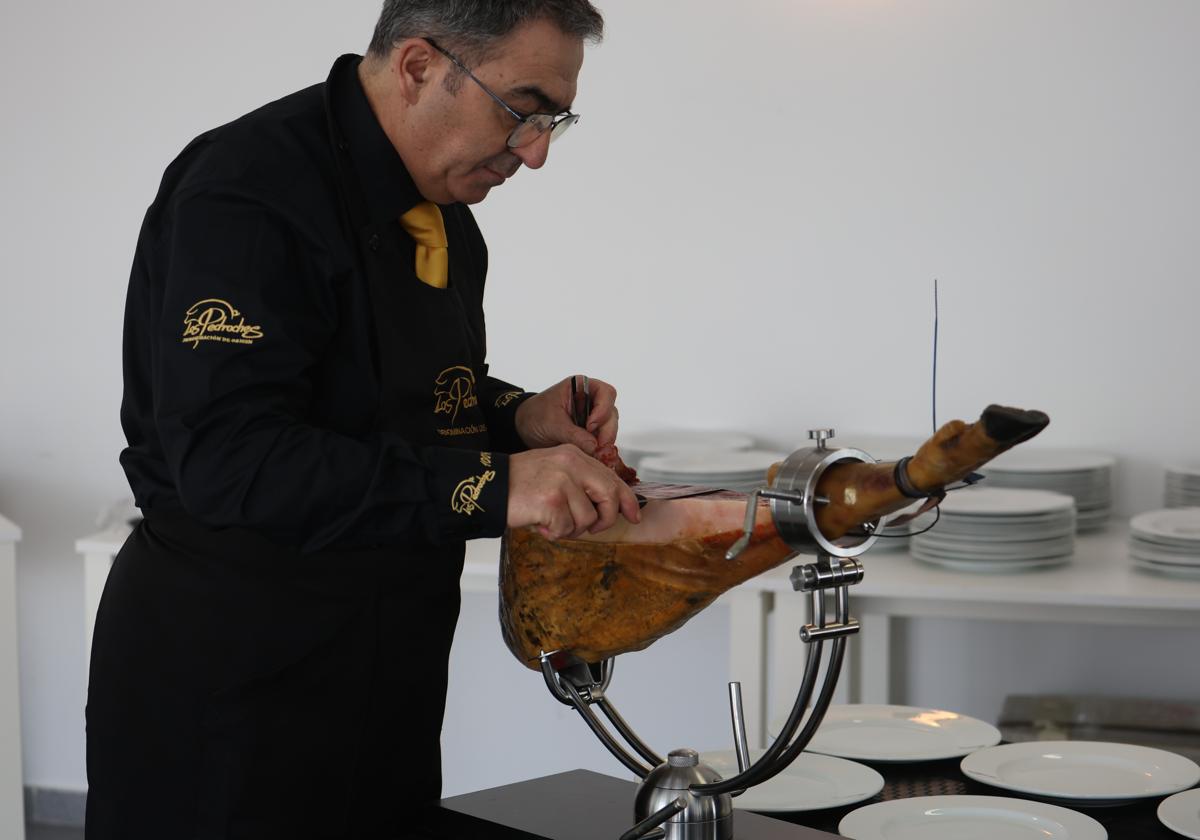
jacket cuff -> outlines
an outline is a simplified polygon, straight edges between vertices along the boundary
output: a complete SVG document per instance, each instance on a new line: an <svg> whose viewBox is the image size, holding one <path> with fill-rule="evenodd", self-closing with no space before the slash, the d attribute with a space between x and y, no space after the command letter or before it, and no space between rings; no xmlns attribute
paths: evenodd
<svg viewBox="0 0 1200 840"><path fill-rule="evenodd" d="M503 535L507 518L509 468L508 455L500 452L488 452L432 447L428 451L430 501L427 511L427 520L432 540L437 543Z"/></svg>
<svg viewBox="0 0 1200 840"><path fill-rule="evenodd" d="M536 394L514 389L488 396L488 403L484 408L489 428L489 434L492 445L502 453L515 453L525 451L528 447L516 432L515 417L518 407Z"/></svg>

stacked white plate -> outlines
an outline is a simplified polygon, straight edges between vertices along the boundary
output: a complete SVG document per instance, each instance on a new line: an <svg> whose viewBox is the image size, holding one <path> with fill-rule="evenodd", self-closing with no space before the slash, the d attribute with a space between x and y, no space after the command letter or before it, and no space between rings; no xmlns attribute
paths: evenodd
<svg viewBox="0 0 1200 840"><path fill-rule="evenodd" d="M1165 483L1165 507L1170 508L1200 506L1200 465L1174 465L1167 469Z"/></svg>
<svg viewBox="0 0 1200 840"><path fill-rule="evenodd" d="M890 524L909 515L911 511L905 510L886 519L879 533L880 539L872 546L872 551L898 551L910 549L911 539L912 534L921 531L933 523L936 515L934 511L929 511L912 521L897 525Z"/></svg>
<svg viewBox="0 0 1200 840"><path fill-rule="evenodd" d="M986 486L1045 490L1067 494L1075 498L1077 530L1082 531L1103 526L1110 517L1112 504L1112 472L1116 459L1109 454L1066 450L1014 449L996 458L980 471L988 476Z"/></svg>
<svg viewBox="0 0 1200 840"><path fill-rule="evenodd" d="M941 504L941 519L931 530L912 537L910 552L918 560L958 570L989 572L1020 571L1069 562L1074 552L1075 517L1074 502L1069 495L1042 490L973 487L951 492Z"/></svg>
<svg viewBox="0 0 1200 840"><path fill-rule="evenodd" d="M623 461L636 469L642 460L648 456L686 452L701 452L724 451L748 449L754 444L750 435L729 430L711 430L668 428L660 428L641 431L621 431L618 442Z"/></svg>
<svg viewBox="0 0 1200 840"><path fill-rule="evenodd" d="M1200 507L1183 507L1146 512L1131 518L1130 552L1131 558L1138 567L1165 574L1183 577L1200 578Z"/></svg>
<svg viewBox="0 0 1200 840"><path fill-rule="evenodd" d="M710 450L648 456L641 461L637 469L640 477L643 481L708 486L743 492L765 486L768 469L773 464L786 458L788 453L756 449L730 451Z"/></svg>

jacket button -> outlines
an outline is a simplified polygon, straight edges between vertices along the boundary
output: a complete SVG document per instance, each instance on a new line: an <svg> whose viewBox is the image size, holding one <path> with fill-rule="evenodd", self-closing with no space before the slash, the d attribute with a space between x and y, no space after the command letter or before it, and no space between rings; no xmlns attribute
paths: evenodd
<svg viewBox="0 0 1200 840"><path fill-rule="evenodd" d="M374 252L378 251L380 243L380 238L378 234L372 234L368 241L368 245L370 249Z"/></svg>

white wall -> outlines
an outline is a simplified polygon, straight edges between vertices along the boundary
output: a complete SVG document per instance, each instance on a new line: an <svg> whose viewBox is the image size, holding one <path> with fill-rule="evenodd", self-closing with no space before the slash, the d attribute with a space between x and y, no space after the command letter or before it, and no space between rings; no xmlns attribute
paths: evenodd
<svg viewBox="0 0 1200 840"><path fill-rule="evenodd" d="M496 372L533 388L562 377L564 361L619 384L625 422L739 426L788 447L815 424L894 434L923 434L928 427L932 279L941 283L940 418L973 417L992 400L1045 409L1054 418L1043 445L1097 447L1119 454L1119 508L1128 514L1160 504L1161 461L1200 456L1195 431L1200 408L1195 379L1200 227L1199 4L1188 0L970 0L749 0L725 5L666 0L607 0L608 39L587 56L576 106L584 117L541 172L521 174L478 209L490 246L489 333ZM25 772L29 785L82 788L84 672L81 575L71 544L125 488L118 464L119 338L124 288L140 218L168 161L193 134L322 77L336 54L364 47L378 3L120 1L103 4L6 3L0 15L0 106L5 116L0 192L4 310L0 345L0 510L24 529L20 566ZM542 726L540 708L525 723Z"/></svg>

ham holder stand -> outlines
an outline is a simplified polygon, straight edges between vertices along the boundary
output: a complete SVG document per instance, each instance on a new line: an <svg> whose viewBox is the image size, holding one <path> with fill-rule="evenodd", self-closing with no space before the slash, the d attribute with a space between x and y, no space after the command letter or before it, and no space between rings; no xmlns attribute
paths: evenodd
<svg viewBox="0 0 1200 840"><path fill-rule="evenodd" d="M543 652L539 660L547 686L557 700L574 708L601 742L627 768L642 780L634 798L633 816L635 823L619 840L732 840L734 833L733 799L749 788L769 780L789 766L803 751L822 721L830 703L843 661L848 636L859 631L858 621L850 617L848 588L862 580L863 568L856 558L877 540L878 521L864 525L862 534L829 541L815 527L814 508L828 501L815 493L818 481L828 467L841 462L877 463L874 458L855 448L831 449L825 444L834 434L829 428L808 432L815 445L792 453L782 464L771 486L752 491L747 502L745 533L725 554L732 561L749 543L760 496L768 501L773 522L781 537L797 553L816 554L816 562L794 567L790 577L794 589L811 595L809 621L799 632L806 651L804 674L797 696L780 734L757 761L750 763L739 682L729 683L729 697L738 773L727 780L702 763L695 749L672 749L665 761L639 738L605 696L612 677L614 657L592 664L564 652ZM828 662L809 718L800 726L817 686L825 641L831 641ZM831 589L834 602L833 621L827 619L826 598ZM592 709L598 708L618 735L613 735Z"/></svg>

